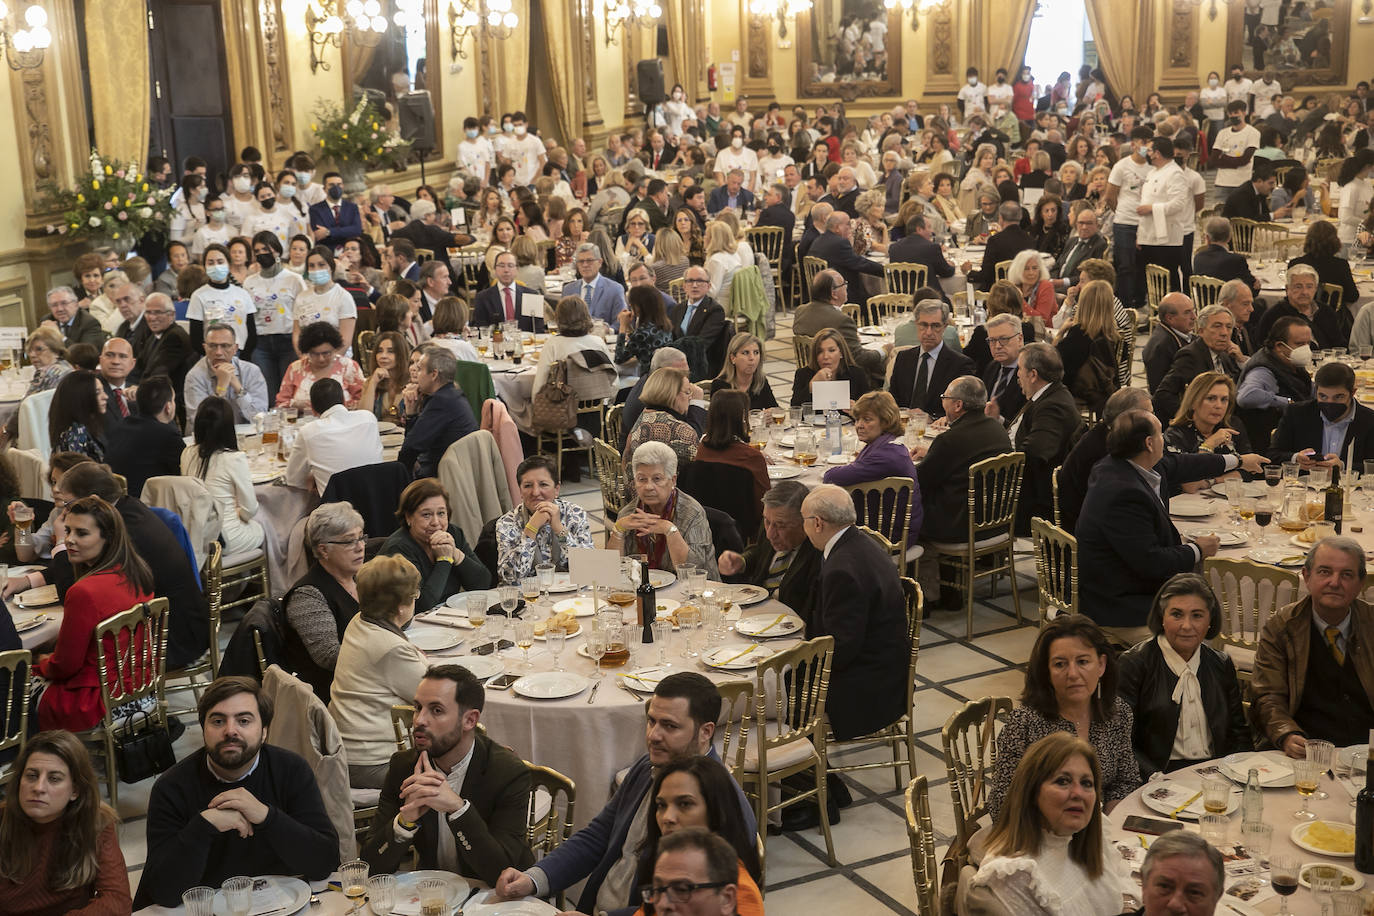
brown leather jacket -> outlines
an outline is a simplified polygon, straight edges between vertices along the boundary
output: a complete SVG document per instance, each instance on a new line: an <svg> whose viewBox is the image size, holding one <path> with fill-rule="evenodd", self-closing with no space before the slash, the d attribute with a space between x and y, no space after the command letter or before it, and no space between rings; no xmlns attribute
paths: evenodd
<svg viewBox="0 0 1374 916"><path fill-rule="evenodd" d="M1281 749L1284 739L1293 733L1304 734L1304 728L1292 717L1301 702L1311 637L1313 631L1311 601L1309 596L1276 612L1267 621L1260 635L1250 687L1251 715L1257 731L1275 747ZM1351 606L1352 617L1348 645L1359 679L1368 695L1374 696L1374 606L1357 598Z"/></svg>

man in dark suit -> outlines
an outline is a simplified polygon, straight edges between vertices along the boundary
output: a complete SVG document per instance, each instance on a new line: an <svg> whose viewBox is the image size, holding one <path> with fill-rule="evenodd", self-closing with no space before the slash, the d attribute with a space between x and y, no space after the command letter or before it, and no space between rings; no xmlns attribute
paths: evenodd
<svg viewBox="0 0 1374 916"><path fill-rule="evenodd" d="M641 160L650 171L659 171L677 164L679 153L678 147L668 145L661 131L653 130L649 133L647 147L639 153Z"/></svg>
<svg viewBox="0 0 1374 916"><path fill-rule="evenodd" d="M1022 349L1019 360L1018 379L1028 401L1008 430L1016 449L1026 455L1021 495L1018 505L1017 534L1028 535L1030 517L1053 518L1052 472L1061 464L1081 433L1082 421L1073 396L1062 383L1063 365L1057 350L1049 344L1033 343Z"/></svg>
<svg viewBox="0 0 1374 916"><path fill-rule="evenodd" d="M793 480L783 480L774 484L763 496L763 537L741 554L726 550L718 559L721 574L727 581L748 583L767 588L783 604L794 611L810 626L813 619L821 571L821 554L805 535L801 506L809 490L804 483Z"/></svg>
<svg viewBox="0 0 1374 916"><path fill-rule="evenodd" d="M1226 281L1237 279L1242 280L1254 293L1258 293L1260 284L1251 271L1246 257L1230 251L1231 227L1229 220L1218 216L1208 220L1204 228L1204 245L1194 256L1193 273Z"/></svg>
<svg viewBox="0 0 1374 916"><path fill-rule="evenodd" d="M143 349L150 334L143 316L145 294L139 284L127 283L113 289L113 300L124 319L117 330L115 336L128 341L135 356ZM137 384L139 379L136 366L129 378L131 383Z"/></svg>
<svg viewBox="0 0 1374 916"><path fill-rule="evenodd" d="M943 342L943 333L948 323L947 306L937 300L927 299L917 304L914 315L919 345L898 352L893 365L889 389L900 408L919 408L933 419L945 416L942 394L956 377L976 374L976 369L971 359L946 347Z"/></svg>
<svg viewBox="0 0 1374 916"><path fill-rule="evenodd" d="M811 285L810 300L797 308L793 321L793 334L814 337L821 329L832 328L840 333L855 363L864 368L872 379L881 380L884 373L884 357L880 352L863 347L859 341L856 322L839 308L845 303L847 290L846 283L837 271L826 269L818 272Z"/></svg>
<svg viewBox="0 0 1374 916"><path fill-rule="evenodd" d="M107 398L106 423L107 431L138 413L135 397L135 390L128 379L135 366L135 356L130 342L118 337L111 337L104 343L96 371Z"/></svg>
<svg viewBox="0 0 1374 916"><path fill-rule="evenodd" d="M1018 377L1019 356L1025 342L1023 324L1016 315L1002 314L989 319L985 325L991 359L986 367L982 380L987 392L986 413L1000 422L1005 429L1018 415L1026 403L1025 393L1021 389Z"/></svg>
<svg viewBox="0 0 1374 916"><path fill-rule="evenodd" d="M1186 546L1168 516L1169 483L1155 467L1164 455L1162 428L1156 416L1144 410L1129 410L1116 419L1107 435L1108 456L1094 467L1075 531L1080 550L1079 567L1094 571L1080 580L1082 610L1121 641L1132 645L1146 636L1146 620L1155 593L1172 575L1193 570L1204 558L1215 555L1220 541L1215 535L1198 535ZM1224 463L1222 456L1202 454L1181 456L1194 464L1215 466Z"/></svg>
<svg viewBox="0 0 1374 916"><path fill-rule="evenodd" d="M1142 360L1145 367L1147 386L1151 392L1155 390L1172 365L1174 354L1183 346L1192 341L1196 319L1196 311L1191 299L1180 292L1171 292L1161 299L1158 309L1159 323L1144 347Z"/></svg>
<svg viewBox="0 0 1374 916"><path fill-rule="evenodd" d="M170 298L164 294L155 293L148 295L143 317L149 331L143 350L136 354L137 370L142 378L160 374L168 377L177 393L179 418L184 416L184 384L187 372L196 359L188 333L175 323L175 309Z"/></svg>
<svg viewBox="0 0 1374 916"><path fill-rule="evenodd" d="M52 317L44 319L43 323L54 326L63 337L65 346L69 348L76 343L88 343L99 349L103 344L107 336L98 320L87 311L79 306L75 293L69 287L59 286L50 290L47 295L47 303Z"/></svg>
<svg viewBox="0 0 1374 916"><path fill-rule="evenodd" d="M804 263L804 259L810 254L810 248L825 230L826 223L829 217L834 211L830 204L817 202L811 208L806 220L806 226L797 245L796 256L799 262Z"/></svg>
<svg viewBox="0 0 1374 916"><path fill-rule="evenodd" d="M906 224L906 235L889 246L888 257L890 263L915 263L927 266L927 284L939 291L943 300L948 302L948 295L936 280L953 276L956 268L946 260L940 245L933 241L932 232L923 213L915 213Z"/></svg>
<svg viewBox="0 0 1374 916"><path fill-rule="evenodd" d="M1083 262L1090 259L1099 259L1105 256L1108 246L1107 239L1101 234L1100 225L1095 212L1089 207L1083 207L1075 219L1075 235L1067 243L1063 254L1055 265L1051 273L1056 290L1066 290L1080 282L1079 269Z"/></svg>
<svg viewBox="0 0 1374 916"><path fill-rule="evenodd" d="M1172 421L1180 403L1184 391L1196 376L1204 372L1222 372L1234 382L1239 378L1243 356L1238 345L1233 341L1234 316L1225 306L1215 304L1204 308L1197 321L1198 334L1191 342L1176 351L1170 368L1153 393L1155 412L1164 424Z"/></svg>
<svg viewBox="0 0 1374 916"><path fill-rule="evenodd" d="M706 208L709 214L713 216L728 207L744 212L753 209L755 205L755 198L751 191L744 187L744 172L739 169L731 169L727 174L725 183L716 187L707 195Z"/></svg>
<svg viewBox="0 0 1374 916"><path fill-rule="evenodd" d="M393 239L406 239L416 247L430 250L436 259L447 261L447 249L460 247L469 244L474 240L467 234L456 235L439 227L436 223L436 204L423 198L412 203L410 212L411 220L404 226L393 232Z"/></svg>
<svg viewBox="0 0 1374 916"><path fill-rule="evenodd" d="M971 260L964 262L959 269L982 291L988 291L996 278L996 265L1003 261L1011 261L1022 251L1035 248L1035 239L1021 227L1022 209L1016 202L1003 202L998 208L999 231L987 241L981 268L973 269Z"/></svg>
<svg viewBox="0 0 1374 916"><path fill-rule="evenodd" d="M1374 457L1374 411L1355 401L1355 378L1353 370L1343 363L1329 363L1320 367L1314 375L1316 399L1293 404L1284 411L1267 452L1272 461L1296 461L1301 467L1328 466L1340 462L1343 468L1353 445L1354 463L1348 467L1363 468L1363 461Z"/></svg>
<svg viewBox="0 0 1374 916"><path fill-rule="evenodd" d="M792 239L796 218L788 204L789 193L785 185L776 182L768 185L764 195L764 206L759 215L754 227L764 227L773 226L781 229L783 233L780 264L776 266L781 277L790 276L792 262Z"/></svg>
<svg viewBox="0 0 1374 916"><path fill-rule="evenodd" d="M416 261L415 245L408 239L397 237L392 239L389 248L389 252L386 256L388 265L394 278L407 280L419 287L420 283L420 275L421 267Z"/></svg>
<svg viewBox="0 0 1374 916"><path fill-rule="evenodd" d="M534 318L523 314L522 299L524 295L535 295L540 299L542 311L543 293L516 282L517 260L514 252L504 251L496 256L494 263L494 284L479 292L475 298L471 324L478 327L489 326L505 321L518 320L521 331L543 331L544 321L542 317ZM426 201L416 201L418 205Z"/></svg>
<svg viewBox="0 0 1374 916"><path fill-rule="evenodd" d="M683 274L683 300L677 303L668 316L672 327L674 340L689 336L699 338L705 342L712 377L720 371L729 339L733 336L733 327L727 320L722 306L709 296L710 278L704 267L692 265Z"/></svg>
<svg viewBox="0 0 1374 916"><path fill-rule="evenodd" d="M460 665L444 664L428 668L414 692L413 748L391 756L375 818L361 856L376 873L392 873L416 851L420 869L440 869L493 885L506 867L524 868L534 863L533 855L524 837L531 782L529 770L521 758L477 728L485 700L483 684ZM462 765L461 785L448 781L458 766Z"/></svg>
<svg viewBox="0 0 1374 916"><path fill-rule="evenodd" d="M968 532L968 472L971 464L1012 450L1010 440L1000 421L984 412L987 403L987 391L982 382L972 376L962 376L952 381L942 392L949 426L944 433L920 448L925 457L916 468L924 513L921 535L923 540L951 542L965 540ZM928 584L938 592L938 574L929 579L922 577L923 585ZM932 572L938 573L938 560L934 564L922 564L922 573L928 565Z"/></svg>
<svg viewBox="0 0 1374 916"><path fill-rule="evenodd" d="M671 218L669 214L670 202L670 196L667 184L661 179L655 178L649 180L647 186L647 196L641 206L648 216L650 225L650 230L655 233L667 228L671 225Z"/></svg>
<svg viewBox="0 0 1374 916"><path fill-rule="evenodd" d="M836 211L843 212L852 219L857 217L857 202L860 192L857 181L852 168L842 166L835 175L833 191L821 198L822 202L831 204Z"/></svg>
<svg viewBox="0 0 1374 916"><path fill-rule="evenodd" d="M1248 328L1249 320L1254 311L1254 295L1249 285L1242 279L1226 280L1219 293L1217 302L1229 309L1232 313L1235 326L1232 333L1232 339L1247 358L1255 353L1255 347Z"/></svg>
<svg viewBox="0 0 1374 916"><path fill-rule="evenodd" d="M175 476L181 473L180 458L186 446L176 422L176 395L166 376L153 376L144 380L137 388L137 411L127 419L111 426L107 432L107 462L112 470L126 478L128 494L139 497L147 479L156 476Z"/></svg>
<svg viewBox="0 0 1374 916"><path fill-rule="evenodd" d="M466 397L453 383L457 361L450 350L437 346L426 349L418 364L417 393L426 396L423 407L409 421L398 459L417 478L435 476L440 460L450 444L479 429L473 411Z"/></svg>
<svg viewBox="0 0 1374 916"><path fill-rule="evenodd" d="M361 214L356 204L344 199L343 181L338 172L327 172L324 177L326 199L311 206L309 212L314 239L318 243L334 248L341 247L346 240L360 237L363 233Z"/></svg>
<svg viewBox="0 0 1374 916"><path fill-rule="evenodd" d="M847 301L851 303L863 303L868 298L861 276L866 275L883 277L883 270L880 264L858 255L853 248L850 231L851 219L848 214L837 208L826 220L826 229L810 247L809 255L824 260L829 268L838 272L847 285Z"/></svg>
<svg viewBox="0 0 1374 916"><path fill-rule="evenodd" d="M1268 203L1269 194L1273 191L1277 182L1273 168L1261 160L1256 159L1251 179L1233 190L1226 198L1221 215L1226 218L1245 218L1261 222L1268 222L1271 218Z"/></svg>
<svg viewBox="0 0 1374 916"><path fill-rule="evenodd" d="M812 619L806 629L807 639L830 634L835 642L826 712L833 732L840 741L869 734L895 721L904 713L909 654L904 596L892 558L871 538L855 528L855 508L850 494L839 486L824 484L815 487L802 503L804 530L814 548L822 554L819 595Z"/></svg>

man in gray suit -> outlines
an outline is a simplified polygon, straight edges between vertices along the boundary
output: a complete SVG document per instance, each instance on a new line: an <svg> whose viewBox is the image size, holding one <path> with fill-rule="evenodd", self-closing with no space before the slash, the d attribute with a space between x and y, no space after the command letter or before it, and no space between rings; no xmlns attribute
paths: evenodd
<svg viewBox="0 0 1374 916"><path fill-rule="evenodd" d="M837 330L844 339L854 363L865 369L874 380L880 383L884 373L884 358L881 353L864 348L859 341L856 322L839 308L847 301L845 280L835 270L823 270L818 273L812 283L810 301L798 307L794 315L793 334L813 337L823 329L830 328Z"/></svg>

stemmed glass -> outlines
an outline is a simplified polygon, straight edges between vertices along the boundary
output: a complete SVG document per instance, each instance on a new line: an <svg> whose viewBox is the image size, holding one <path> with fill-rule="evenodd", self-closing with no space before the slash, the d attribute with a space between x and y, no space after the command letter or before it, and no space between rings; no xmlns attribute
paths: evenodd
<svg viewBox="0 0 1374 916"><path fill-rule="evenodd" d="M468 594L465 602L468 620L475 630L481 635L487 621L488 597L485 593Z"/></svg>
<svg viewBox="0 0 1374 916"><path fill-rule="evenodd" d="M1332 865L1315 865L1308 869L1307 873L1313 897L1321 903L1322 911L1322 916L1327 916L1330 910L1333 895L1340 887L1342 879L1341 872Z"/></svg>
<svg viewBox="0 0 1374 916"><path fill-rule="evenodd" d="M596 666L594 679L599 680L604 677L600 665L601 660L604 656L608 647L607 631L595 623L589 628L585 645L589 656L594 660Z"/></svg>
<svg viewBox="0 0 1374 916"><path fill-rule="evenodd" d="M499 589L500 603L502 609L509 621L518 605L520 598L519 590L518 586L512 585L504 585Z"/></svg>
<svg viewBox="0 0 1374 916"><path fill-rule="evenodd" d="M565 645L568 630L562 626L551 626L546 627L545 636L546 648L554 658L554 671L563 671L564 669L561 664L560 657Z"/></svg>
<svg viewBox="0 0 1374 916"><path fill-rule="evenodd" d="M357 913L359 905L366 895L369 872L369 864L362 860L354 860L341 865L339 869L341 880L342 889L352 904L351 913Z"/></svg>
<svg viewBox="0 0 1374 916"><path fill-rule="evenodd" d="M1278 853L1271 856L1271 885L1277 894L1282 896L1280 916L1288 916L1290 912L1287 903L1287 898L1296 892L1298 885L1298 874L1300 865L1298 857L1289 853Z"/></svg>
<svg viewBox="0 0 1374 916"><path fill-rule="evenodd" d="M1274 518L1274 506L1270 500L1261 498L1255 503L1254 520L1259 532L1257 543L1263 545L1268 543L1267 528Z"/></svg>
<svg viewBox="0 0 1374 916"><path fill-rule="evenodd" d="M549 601L549 594L554 578L555 569L554 565L545 563L536 565L536 572L542 600L546 603Z"/></svg>
<svg viewBox="0 0 1374 916"><path fill-rule="evenodd" d="M663 667L669 667L668 654L668 643L672 633L672 621L665 618L654 620L651 626L654 639L659 651L659 665Z"/></svg>
<svg viewBox="0 0 1374 916"><path fill-rule="evenodd" d="M517 619L514 623L514 628L516 636L516 644L523 652L522 669L531 670L533 666L529 658L529 650L533 647L534 624L532 620Z"/></svg>
<svg viewBox="0 0 1374 916"><path fill-rule="evenodd" d="M532 609L540 596L540 582L538 576L534 575L521 578L519 587L521 595L525 601L527 608Z"/></svg>
<svg viewBox="0 0 1374 916"><path fill-rule="evenodd" d="M1319 768L1318 775L1331 769L1334 762L1335 748L1331 742L1323 740L1308 740L1306 747L1306 753L1307 759L1313 761ZM1318 779L1318 788L1313 797L1319 799L1329 798L1329 794L1320 788L1320 782Z"/></svg>
<svg viewBox="0 0 1374 916"><path fill-rule="evenodd" d="M1316 790L1320 770L1316 761L1309 759L1293 761L1296 788L1303 801L1301 809L1293 814L1294 819L1309 820L1314 819L1316 815L1308 810L1310 799Z"/></svg>
<svg viewBox="0 0 1374 916"><path fill-rule="evenodd" d="M679 626L684 636L682 657L687 658L695 658L699 656L696 644L696 636L701 623L701 612L697 608L689 606L680 607L677 613Z"/></svg>

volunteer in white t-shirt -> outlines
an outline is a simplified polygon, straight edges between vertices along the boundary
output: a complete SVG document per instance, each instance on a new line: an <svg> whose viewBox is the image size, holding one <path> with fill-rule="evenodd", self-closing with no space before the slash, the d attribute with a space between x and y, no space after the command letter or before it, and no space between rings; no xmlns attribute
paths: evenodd
<svg viewBox="0 0 1374 916"><path fill-rule="evenodd" d="M731 145L717 154L714 165L714 170L717 182L723 185L726 177L731 170L738 169L744 173L744 184L745 188L754 187L760 168L757 153L745 146L745 129L737 125L731 128Z"/></svg>
<svg viewBox="0 0 1374 916"><path fill-rule="evenodd" d="M969 67L966 72L966 85L961 88L957 95L957 99L961 116L966 120L973 111L986 111L988 87L980 82L978 69L974 67Z"/></svg>
<svg viewBox="0 0 1374 916"><path fill-rule="evenodd" d="M299 275L286 269L281 259L284 249L273 233L262 232L252 238L253 255L260 269L243 280L243 290L252 297L257 338L251 359L262 371L268 389L269 403L273 402L287 368L296 358L292 338L296 299L308 287Z"/></svg>
<svg viewBox="0 0 1374 916"><path fill-rule="evenodd" d="M1213 143L1211 161L1217 168L1214 183L1217 201L1224 202L1232 191L1250 180L1253 168L1253 155L1260 146L1259 130L1243 121L1247 103L1238 100L1227 103L1228 125L1219 131Z"/></svg>
<svg viewBox="0 0 1374 916"><path fill-rule="evenodd" d="M478 119L470 116L464 119L464 139L458 143L457 159L461 168L478 179L482 187L486 187L489 182L491 172L495 165L496 160L494 148L487 138L480 136Z"/></svg>
<svg viewBox="0 0 1374 916"><path fill-rule="evenodd" d="M209 282L193 292L188 303L186 316L190 323L190 334L193 352L201 352L204 326L214 322L221 322L234 328L240 352L251 353L256 341L256 332L254 318L255 306L251 296L242 288L232 284L230 279L228 250L218 243L208 246L202 258Z"/></svg>
<svg viewBox="0 0 1374 916"><path fill-rule="evenodd" d="M308 287L295 298L292 334L293 347L298 353L297 341L301 328L318 321L328 322L339 330L346 353L350 353L357 312L353 296L333 280L336 267L332 252L326 245L313 248L307 258L305 279Z"/></svg>
<svg viewBox="0 0 1374 916"><path fill-rule="evenodd" d="M1133 129L1128 142L1130 154L1122 157L1113 167L1109 176L1105 204L1115 207L1113 222L1113 259L1117 274L1117 290L1122 303L1128 308L1140 309L1145 301L1143 268L1136 245L1136 239L1140 216L1137 211L1140 205L1141 190L1152 169L1144 150L1154 135L1151 128L1140 126Z"/></svg>
<svg viewBox="0 0 1374 916"><path fill-rule="evenodd" d="M514 135L503 144L503 155L515 166L515 180L517 185L530 187L541 172L546 160L545 144L538 137L528 133L525 113L517 111L512 115L512 131Z"/></svg>
<svg viewBox="0 0 1374 916"><path fill-rule="evenodd" d="M276 236L284 248L291 238L298 223L294 216L285 205L278 205L277 192L271 183L265 181L258 184L254 192L258 203L258 208L245 219L242 225L241 234L250 239L260 232L269 232Z"/></svg>
<svg viewBox="0 0 1374 916"><path fill-rule="evenodd" d="M1003 68L999 68L995 73L994 83L986 89L987 110L992 111L992 106L1000 106L1000 110L1005 111L1010 109L1014 96L1014 91L1008 80L1007 71Z"/></svg>
<svg viewBox="0 0 1374 916"><path fill-rule="evenodd" d="M1233 65L1230 70L1230 76L1223 87L1227 93L1228 103L1240 101L1246 103L1247 111L1249 106L1249 97L1253 90L1253 81L1246 77L1240 65Z"/></svg>

